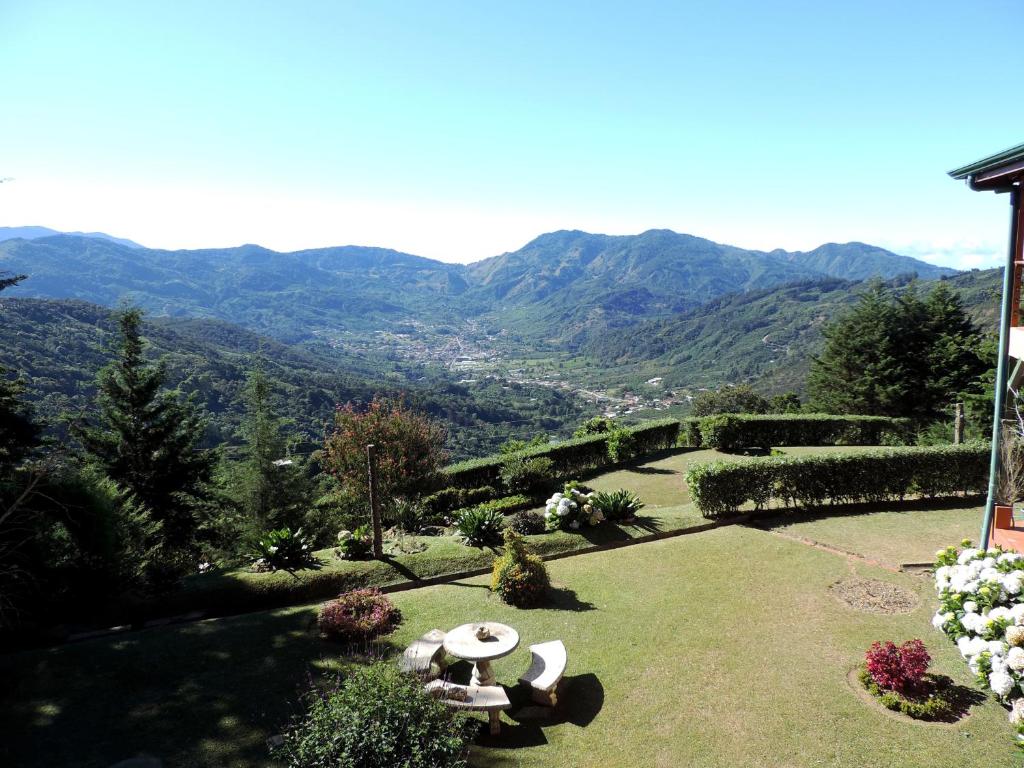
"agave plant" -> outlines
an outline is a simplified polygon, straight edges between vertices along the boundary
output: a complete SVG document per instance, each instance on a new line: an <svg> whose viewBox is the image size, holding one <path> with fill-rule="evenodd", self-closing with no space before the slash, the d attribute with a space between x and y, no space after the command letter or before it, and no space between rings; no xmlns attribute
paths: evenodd
<svg viewBox="0 0 1024 768"><path fill-rule="evenodd" d="M466 545L478 547L495 546L502 541L503 531L503 515L499 510L485 507L473 507L464 510L457 515L455 522L458 535Z"/></svg>

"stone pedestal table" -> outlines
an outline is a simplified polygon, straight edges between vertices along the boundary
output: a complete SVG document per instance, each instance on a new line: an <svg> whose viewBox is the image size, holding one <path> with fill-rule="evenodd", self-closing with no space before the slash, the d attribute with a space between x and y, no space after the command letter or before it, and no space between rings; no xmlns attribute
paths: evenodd
<svg viewBox="0 0 1024 768"><path fill-rule="evenodd" d="M496 679L490 662L508 655L515 651L520 641L517 631L511 627L497 622L476 622L458 626L447 633L444 640L444 649L449 655L472 662L474 666L471 683L478 686L496 686ZM486 637L478 637L480 628L486 629Z"/></svg>

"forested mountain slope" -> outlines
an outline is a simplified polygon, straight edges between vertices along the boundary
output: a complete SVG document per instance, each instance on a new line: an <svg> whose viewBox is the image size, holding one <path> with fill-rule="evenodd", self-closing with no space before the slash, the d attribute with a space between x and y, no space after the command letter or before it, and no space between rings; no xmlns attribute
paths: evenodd
<svg viewBox="0 0 1024 768"><path fill-rule="evenodd" d="M487 379L467 385L456 384L435 372L423 371L424 380L411 384L368 379L350 374L332 357L333 351L293 347L216 319L150 318L144 326L152 357L166 360L171 385L194 395L212 417L208 443L237 444L246 373L260 359L268 375L279 383L274 405L279 413L294 420L294 434L306 441L319 442L336 404L370 400L375 393L405 397L414 405L444 420L450 430L450 449L457 458L489 452L511 435L562 432L579 420L579 408L570 396L547 388L512 385ZM53 425L63 413L72 417L90 407L95 373L109 361L108 344L117 324L114 311L78 300L5 299L0 304L0 363L26 378L29 397L42 417Z"/></svg>

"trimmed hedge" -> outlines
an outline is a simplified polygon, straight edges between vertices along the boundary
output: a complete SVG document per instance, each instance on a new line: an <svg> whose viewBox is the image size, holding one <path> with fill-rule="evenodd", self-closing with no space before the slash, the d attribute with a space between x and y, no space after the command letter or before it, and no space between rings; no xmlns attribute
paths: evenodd
<svg viewBox="0 0 1024 768"><path fill-rule="evenodd" d="M421 502L426 513L431 517L438 517L454 510L490 501L499 497L499 492L493 485L474 488L448 487L422 498Z"/></svg>
<svg viewBox="0 0 1024 768"><path fill-rule="evenodd" d="M608 440L610 432L570 439L553 445L537 446L506 455L494 455L466 461L442 469L442 484L450 488L471 488L483 486L500 486L500 470L503 462L510 457L522 457L526 458L545 457L552 461L556 478L575 477L612 464L608 449ZM677 419L662 419L624 428L633 437L633 449L627 459L675 446L679 435L680 423Z"/></svg>
<svg viewBox="0 0 1024 768"><path fill-rule="evenodd" d="M716 462L694 466L687 472L686 481L695 504L705 517L713 518L738 511L744 504L751 503L757 508L764 508L772 500L787 506L813 507L828 503L882 502L917 494L930 498L965 493L982 493L988 484L989 452L988 445L980 442L960 445L887 449L854 454L836 454L790 458L767 457L738 462Z"/></svg>
<svg viewBox="0 0 1024 768"><path fill-rule="evenodd" d="M530 509L538 505L536 498L522 494L517 494L483 502L479 504L467 506L465 509L473 508L487 510L495 510L507 515L525 509ZM452 517L454 517L465 510L464 509L453 510Z"/></svg>
<svg viewBox="0 0 1024 768"><path fill-rule="evenodd" d="M700 426L703 419L696 417L688 417L680 420L680 428L677 442L679 446L684 447L698 448L701 447L702 441Z"/></svg>
<svg viewBox="0 0 1024 768"><path fill-rule="evenodd" d="M727 450L746 448L768 448L775 446L866 445L879 445L888 442L902 443L910 437L910 420L890 417L816 414L781 414L775 415L723 414L704 418L700 422L700 444L706 447Z"/></svg>

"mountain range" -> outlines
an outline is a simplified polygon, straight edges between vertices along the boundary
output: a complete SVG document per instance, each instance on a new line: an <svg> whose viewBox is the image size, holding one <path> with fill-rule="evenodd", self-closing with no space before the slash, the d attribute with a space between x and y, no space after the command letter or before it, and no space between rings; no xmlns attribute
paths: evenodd
<svg viewBox="0 0 1024 768"><path fill-rule="evenodd" d="M214 317L290 342L329 337L338 333L404 329L411 325L424 333L480 323L488 333L511 332L531 341L575 345L606 329L626 326L640 320L672 316L726 294L827 277L859 280L871 275L887 278L913 273L924 279L935 279L955 272L861 243L828 244L809 252L750 251L667 230L653 230L634 236L608 236L567 230L542 235L518 250L468 265L451 264L386 249L348 246L279 253L254 245L223 249L166 251L128 245L105 238L62 235L0 241L0 270L29 274L32 279L11 291L11 295L79 299L111 307L126 299L159 316Z"/></svg>
<svg viewBox="0 0 1024 768"><path fill-rule="evenodd" d="M572 231L545 233L520 249L468 265L446 263L388 249L348 246L279 253L252 244L235 248L173 251L144 248L102 235L45 234L0 241L0 273L28 274L29 280L5 291L0 302L0 363L26 376L35 404L48 419L87 408L96 370L108 360L114 307L126 302L145 308L153 355L167 359L172 384L194 394L213 417L211 444L236 442L245 372L259 357L280 385L279 411L293 420L304 439L316 442L336 403L401 392L448 423L456 457L489 452L510 435L565 434L581 416L615 406L627 413L686 404L676 393L661 401L651 396L650 378L665 392L750 381L767 393L801 388L810 356L821 346L820 327L853 302L865 279L876 277L900 284L949 278L981 321L990 322L998 271L959 273L861 243L827 244L808 252L750 251L666 230L654 230L633 236L611 236Z"/></svg>

